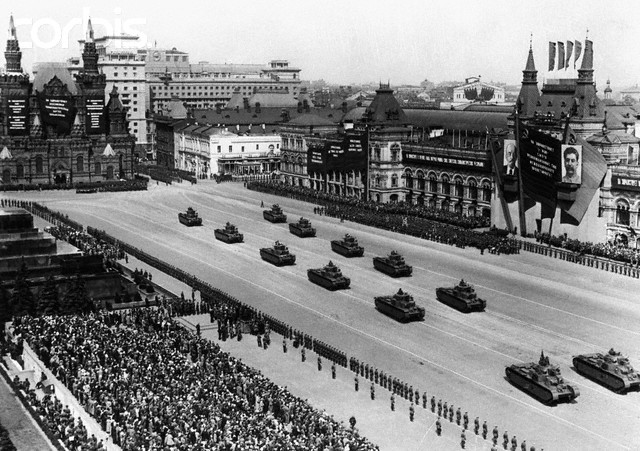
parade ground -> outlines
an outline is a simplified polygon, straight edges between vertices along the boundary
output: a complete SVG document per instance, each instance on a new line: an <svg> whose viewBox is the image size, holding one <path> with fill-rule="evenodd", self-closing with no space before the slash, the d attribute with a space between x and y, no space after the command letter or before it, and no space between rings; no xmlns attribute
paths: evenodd
<svg viewBox="0 0 640 451"><path fill-rule="evenodd" d="M607 351L612 347L628 356L632 364L640 365L640 280L527 252L513 255L480 254L479 249L463 249L313 214L314 204L249 191L241 184L206 181L193 185L184 183L171 186L151 184L147 192L78 194L66 191L13 193L4 197L40 202L87 226L93 226L199 277L236 298L406 383L469 414L472 430L475 417L500 430L500 446L505 431L539 450L599 450L640 449L640 392L619 395L577 374L572 365L573 355ZM375 401L369 400L369 383L361 377L359 393L354 392L352 372L340 367L338 380L331 380L327 361L320 376L313 360L302 365L298 349L283 353L281 337L272 333L272 348L260 351L251 335L241 342L223 345L292 391L345 422L357 410L358 429L384 450L459 449L461 428L446 420L441 439L432 431L435 417L419 406L413 424L408 419L408 401L398 401L395 413L389 407L389 392L376 385L379 395ZM537 361L542 350L560 368L565 382L579 388L580 396L571 402L548 407L512 385L504 376L507 365ZM426 308L425 321L406 324L399 323L375 310L373 296L391 295L401 288L414 296L417 304ZM464 314L436 301L435 288L455 285L462 279L471 284L487 303L486 312ZM331 259L351 281L351 289L331 292L307 281L307 269L325 266ZM286 224L272 224L264 220L261 212L273 203L280 203L290 223L304 216L317 228L317 237L302 239L290 234ZM388 255L396 249L414 269L412 278L393 279L373 269L372 257ZM297 265L279 268L260 260L259 249L273 245L279 239L297 256ZM331 251L330 240L342 238L346 232L354 235L365 248L364 257L348 259ZM213 231L230 221L244 234L244 243L231 245L215 240ZM203 226L188 228L179 223L177 215L191 205L203 219ZM491 449L491 444L468 431L466 449ZM184 318L192 324L206 325L206 316ZM343 398L342 403L329 395L323 404L321 394L334 391ZM210 328L203 332L216 341L218 335Z"/></svg>

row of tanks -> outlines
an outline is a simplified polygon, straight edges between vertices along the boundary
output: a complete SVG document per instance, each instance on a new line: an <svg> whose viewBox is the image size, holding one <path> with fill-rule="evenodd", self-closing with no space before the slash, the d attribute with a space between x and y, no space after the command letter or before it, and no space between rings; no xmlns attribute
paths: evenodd
<svg viewBox="0 0 640 451"><path fill-rule="evenodd" d="M559 366L550 363L549 358L542 352L538 362L509 365L505 370L507 379L514 385L545 404L550 405L565 401L572 401L580 395L579 389L575 386L565 382L561 374ZM577 355L573 357L573 366L578 373L617 393L625 393L632 390L640 390L640 376L630 364L628 358L611 348L608 352Z"/></svg>
<svg viewBox="0 0 640 451"><path fill-rule="evenodd" d="M192 207L188 207L187 211L183 214L182 212L178 213L179 222L184 225L188 227L197 226L202 226L202 218L199 217L197 212Z"/></svg>
<svg viewBox="0 0 640 451"><path fill-rule="evenodd" d="M236 226L228 222L227 222L223 229L215 229L214 232L215 238L219 240L228 244L238 243L242 243L244 239L243 234L238 232L238 230Z"/></svg>

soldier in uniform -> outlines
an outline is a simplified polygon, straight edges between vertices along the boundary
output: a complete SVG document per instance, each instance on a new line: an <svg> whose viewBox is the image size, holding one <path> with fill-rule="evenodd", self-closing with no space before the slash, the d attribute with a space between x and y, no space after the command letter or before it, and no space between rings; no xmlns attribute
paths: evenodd
<svg viewBox="0 0 640 451"><path fill-rule="evenodd" d="M466 435L464 429L461 433L461 448L464 449L466 445Z"/></svg>
<svg viewBox="0 0 640 451"><path fill-rule="evenodd" d="M437 405L438 409L438 416L440 416L442 415L443 407L442 401L440 398Z"/></svg>
<svg viewBox="0 0 640 451"><path fill-rule="evenodd" d="M413 402L412 402L410 406L409 413L411 423L412 422L414 421L415 410Z"/></svg>
<svg viewBox="0 0 640 451"><path fill-rule="evenodd" d="M408 394L409 396L409 400L412 404L413 403L413 399L414 393L412 385L411 387L410 385Z"/></svg>
<svg viewBox="0 0 640 451"><path fill-rule="evenodd" d="M317 361L318 371L321 371L322 369L322 361L320 356L319 355Z"/></svg>
<svg viewBox="0 0 640 451"><path fill-rule="evenodd" d="M487 438L488 430L488 426L486 420L483 422L482 429L482 435L483 439L485 439Z"/></svg>
<svg viewBox="0 0 640 451"><path fill-rule="evenodd" d="M451 407L449 409L449 421L452 422L454 421L454 409L452 404Z"/></svg>
<svg viewBox="0 0 640 451"><path fill-rule="evenodd" d="M286 353L287 353L287 346L286 339L283 339L283 352Z"/></svg>
<svg viewBox="0 0 640 451"><path fill-rule="evenodd" d="M496 425L493 430L493 441L494 445L497 445L498 440L499 436L499 434L497 425Z"/></svg>
<svg viewBox="0 0 640 451"><path fill-rule="evenodd" d="M378 384L379 378L379 373L377 367L374 372L374 375L375 383Z"/></svg>
<svg viewBox="0 0 640 451"><path fill-rule="evenodd" d="M527 451L526 440L522 440L524 441L521 444L521 451Z"/></svg>
<svg viewBox="0 0 640 451"><path fill-rule="evenodd" d="M301 358L302 362L305 362L306 360L306 355L304 346L301 350Z"/></svg>
<svg viewBox="0 0 640 451"><path fill-rule="evenodd" d="M422 400L423 402L423 409L427 409L427 393L425 392L423 392Z"/></svg>
<svg viewBox="0 0 640 451"><path fill-rule="evenodd" d="M504 449L507 449L508 444L509 440L508 432L506 430L503 435L503 445Z"/></svg>
<svg viewBox="0 0 640 451"><path fill-rule="evenodd" d="M516 451L517 447L517 440L515 435L514 435L511 440L512 451Z"/></svg>
<svg viewBox="0 0 640 451"><path fill-rule="evenodd" d="M461 417L462 417L460 408L458 407L456 411L456 424L459 425L461 424Z"/></svg>
<svg viewBox="0 0 640 451"><path fill-rule="evenodd" d="M478 435L479 431L480 424L479 419L479 417L476 417L474 420L474 431L475 435Z"/></svg>
<svg viewBox="0 0 640 451"><path fill-rule="evenodd" d="M432 413L435 413L436 404L435 397L436 396L432 395L431 400L431 409Z"/></svg>
<svg viewBox="0 0 640 451"><path fill-rule="evenodd" d="M370 392L371 400L375 400L375 387L373 381L370 386Z"/></svg>
<svg viewBox="0 0 640 451"><path fill-rule="evenodd" d="M356 376L354 378L354 383L356 393L358 390L359 392L359 379L357 373Z"/></svg>
<svg viewBox="0 0 640 451"><path fill-rule="evenodd" d="M448 412L448 403L445 401L443 404L443 417L446 419Z"/></svg>
<svg viewBox="0 0 640 451"><path fill-rule="evenodd" d="M391 404L391 410L394 411L395 411L395 397L393 393L392 393L390 398Z"/></svg>
<svg viewBox="0 0 640 451"><path fill-rule="evenodd" d="M262 337L259 333L257 336L257 341L258 347L262 348Z"/></svg>
<svg viewBox="0 0 640 451"><path fill-rule="evenodd" d="M335 379L336 379L336 366L334 361L332 364L331 370L332 372L332 378Z"/></svg>
<svg viewBox="0 0 640 451"><path fill-rule="evenodd" d="M463 424L464 429L466 429L468 428L469 418L468 413L466 410L463 416Z"/></svg>
<svg viewBox="0 0 640 451"><path fill-rule="evenodd" d="M436 432L438 436L440 436L442 432L442 425L440 419L440 417L438 417L438 418L436 421Z"/></svg>

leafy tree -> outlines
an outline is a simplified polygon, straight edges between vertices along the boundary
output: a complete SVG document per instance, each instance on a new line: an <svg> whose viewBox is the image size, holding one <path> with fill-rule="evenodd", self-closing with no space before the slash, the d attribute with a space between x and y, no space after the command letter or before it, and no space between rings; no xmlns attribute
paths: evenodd
<svg viewBox="0 0 640 451"><path fill-rule="evenodd" d="M11 301L14 316L35 315L36 313L36 303L35 298L31 290L31 284L27 276L28 272L26 264L24 262L17 274Z"/></svg>
<svg viewBox="0 0 640 451"><path fill-rule="evenodd" d="M82 314L91 311L93 307L89 300L87 295L84 281L80 274L78 274L73 278L69 277L67 281L67 286L68 288L62 303L61 314Z"/></svg>
<svg viewBox="0 0 640 451"><path fill-rule="evenodd" d="M60 313L61 305L58 294L57 284L52 276L49 276L46 280L41 294L37 304L37 315L55 315Z"/></svg>

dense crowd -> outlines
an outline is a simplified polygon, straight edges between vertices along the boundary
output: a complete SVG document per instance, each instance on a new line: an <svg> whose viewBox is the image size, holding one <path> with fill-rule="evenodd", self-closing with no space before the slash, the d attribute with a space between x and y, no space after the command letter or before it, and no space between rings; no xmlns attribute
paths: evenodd
<svg viewBox="0 0 640 451"><path fill-rule="evenodd" d="M14 335L25 339L49 368L71 391L85 408L124 450L289 450L332 449L371 450L377 447L328 415L312 408L307 402L292 395L285 389L272 383L260 373L220 350L219 346L203 339L176 325L164 309L143 309L125 312L111 313L104 312L82 316L23 318L15 323Z"/></svg>
<svg viewBox="0 0 640 451"><path fill-rule="evenodd" d="M365 201L352 197L347 197L334 194L320 192L306 187L286 185L276 181L266 182L255 181L247 184L248 189L306 201L332 208L339 212L344 209L349 210L366 210L381 215L385 214L420 218L458 226L466 229L487 227L491 224L489 218L481 216L469 216L421 205L402 202L394 203L379 203L372 201Z"/></svg>
<svg viewBox="0 0 640 451"><path fill-rule="evenodd" d="M85 232L77 230L62 223L57 226L54 226L47 229L50 234L58 239L68 242L82 251L86 255L102 255L106 261L114 262L119 259L123 259L125 255L123 250L117 247L97 239Z"/></svg>
<svg viewBox="0 0 640 451"><path fill-rule="evenodd" d="M583 255L591 255L630 264L634 266L640 266L640 250L630 248L625 245L612 243L612 242L601 243L583 242L578 240L567 238L566 235L555 236L546 233L535 235L536 240L541 243L550 244L553 246L561 248Z"/></svg>
<svg viewBox="0 0 640 451"><path fill-rule="evenodd" d="M4 426L0 422L0 451L16 451L16 448L11 439L8 432Z"/></svg>

